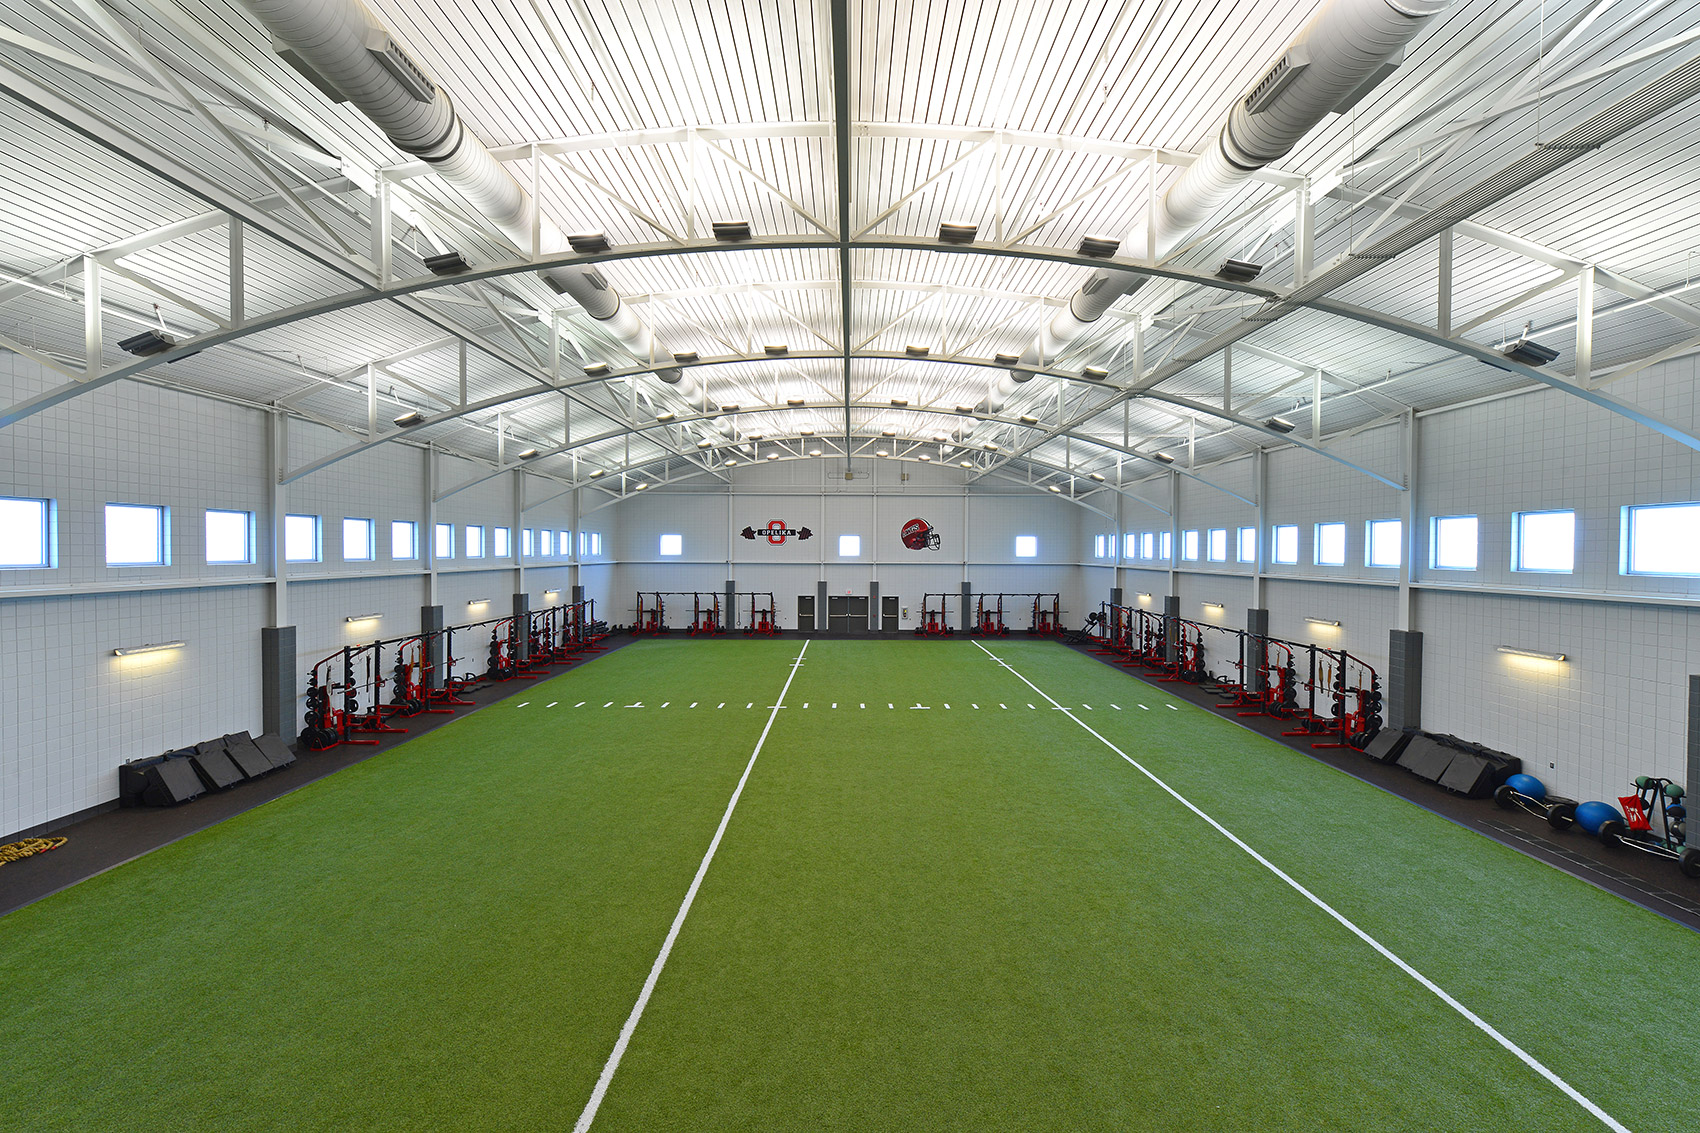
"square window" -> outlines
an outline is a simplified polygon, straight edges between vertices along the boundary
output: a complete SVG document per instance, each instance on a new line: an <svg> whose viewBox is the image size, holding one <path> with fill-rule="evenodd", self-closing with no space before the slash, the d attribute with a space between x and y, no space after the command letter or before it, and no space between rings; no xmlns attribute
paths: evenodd
<svg viewBox="0 0 1700 1133"><path fill-rule="evenodd" d="M208 509L205 514L206 563L211 564L244 564L253 562L253 514L249 512Z"/></svg>
<svg viewBox="0 0 1700 1133"><path fill-rule="evenodd" d="M661 534L659 542L659 553L663 556L682 556L682 536L678 534Z"/></svg>
<svg viewBox="0 0 1700 1133"><path fill-rule="evenodd" d="M1294 565L1298 563L1299 549L1299 533L1297 525L1278 525L1273 528L1273 544L1272 561L1277 564Z"/></svg>
<svg viewBox="0 0 1700 1133"><path fill-rule="evenodd" d="M1141 558L1148 560L1156 558L1156 533L1148 532L1140 535Z"/></svg>
<svg viewBox="0 0 1700 1133"><path fill-rule="evenodd" d="M1211 529L1208 534L1207 553L1209 561L1216 562L1226 562L1228 555L1228 533L1226 529Z"/></svg>
<svg viewBox="0 0 1700 1133"><path fill-rule="evenodd" d="M492 531L492 548L491 552L494 557L503 558L510 556L510 529L506 527L494 527Z"/></svg>
<svg viewBox="0 0 1700 1133"><path fill-rule="evenodd" d="M1620 567L1622 573L1683 576L1700 575L1700 503L1633 506L1624 509L1623 562Z"/></svg>
<svg viewBox="0 0 1700 1133"><path fill-rule="evenodd" d="M454 559L454 551L453 528L452 524L440 523L435 525L434 534L434 557L438 559Z"/></svg>
<svg viewBox="0 0 1700 1133"><path fill-rule="evenodd" d="M539 529L537 533L538 541L538 556L543 557L552 557L554 553L553 531L549 529Z"/></svg>
<svg viewBox="0 0 1700 1133"><path fill-rule="evenodd" d="M840 535L838 553L840 558L850 558L859 557L861 552L861 541L859 535Z"/></svg>
<svg viewBox="0 0 1700 1133"><path fill-rule="evenodd" d="M1035 536L1027 535L1015 537L1015 556L1021 558L1032 558L1037 556L1037 541Z"/></svg>
<svg viewBox="0 0 1700 1133"><path fill-rule="evenodd" d="M0 568L46 568L54 565L53 502L46 499L0 498Z"/></svg>
<svg viewBox="0 0 1700 1133"><path fill-rule="evenodd" d="M1470 516L1435 517L1432 522L1432 544L1431 559L1435 569L1476 570L1478 566L1478 517Z"/></svg>
<svg viewBox="0 0 1700 1133"><path fill-rule="evenodd" d="M418 553L417 524L412 521L391 521L391 558L396 561L407 561L417 559Z"/></svg>
<svg viewBox="0 0 1700 1133"><path fill-rule="evenodd" d="M1514 553L1513 570L1558 573L1570 573L1574 568L1576 535L1574 510L1555 510L1549 511L1516 513L1514 517Z"/></svg>
<svg viewBox="0 0 1700 1133"><path fill-rule="evenodd" d="M535 554L535 530L529 529L522 529L522 555L526 557L533 557Z"/></svg>
<svg viewBox="0 0 1700 1133"><path fill-rule="evenodd" d="M484 557L484 528L480 525L466 525L464 529L464 538L465 558L472 559Z"/></svg>
<svg viewBox="0 0 1700 1133"><path fill-rule="evenodd" d="M168 530L167 509L159 506L110 504L105 506L106 565L168 565Z"/></svg>
<svg viewBox="0 0 1700 1133"><path fill-rule="evenodd" d="M289 562L319 562L322 558L320 517L313 515L285 515L284 540L285 559Z"/></svg>
<svg viewBox="0 0 1700 1133"><path fill-rule="evenodd" d="M1369 521L1366 533L1366 566L1395 569L1402 563L1402 522L1398 520Z"/></svg>
<svg viewBox="0 0 1700 1133"><path fill-rule="evenodd" d="M1196 561L1200 556L1200 533L1196 530L1189 530L1182 533L1182 559L1188 561Z"/></svg>
<svg viewBox="0 0 1700 1133"><path fill-rule="evenodd" d="M1346 557L1346 527L1344 523L1332 522L1316 524L1315 535L1316 565L1344 566Z"/></svg>
<svg viewBox="0 0 1700 1133"><path fill-rule="evenodd" d="M344 518L343 523L343 560L348 561L371 561L375 559L374 534L375 523L370 519L354 518Z"/></svg>
<svg viewBox="0 0 1700 1133"><path fill-rule="evenodd" d="M1254 563L1257 558L1257 533L1255 527L1240 527L1238 531L1238 561L1242 563Z"/></svg>
<svg viewBox="0 0 1700 1133"><path fill-rule="evenodd" d="M1173 533L1165 531L1160 534L1158 558L1167 561L1172 561L1173 553Z"/></svg>

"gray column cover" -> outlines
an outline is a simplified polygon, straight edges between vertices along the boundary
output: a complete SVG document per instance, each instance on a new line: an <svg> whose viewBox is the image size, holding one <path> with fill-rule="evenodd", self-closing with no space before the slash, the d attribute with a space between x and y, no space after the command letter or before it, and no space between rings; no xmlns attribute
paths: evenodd
<svg viewBox="0 0 1700 1133"><path fill-rule="evenodd" d="M722 617L722 624L729 633L739 628L735 580L725 580Z"/></svg>
<svg viewBox="0 0 1700 1133"><path fill-rule="evenodd" d="M296 626L272 626L261 628L262 672L262 721L264 733L291 740L297 732L298 680L296 649Z"/></svg>
<svg viewBox="0 0 1700 1133"><path fill-rule="evenodd" d="M1164 598L1163 612L1165 640L1165 662L1174 663L1178 657L1178 623L1180 612L1180 601L1178 595L1169 595Z"/></svg>
<svg viewBox="0 0 1700 1133"><path fill-rule="evenodd" d="M424 653L425 672L423 676L423 684L425 688L434 690L442 688L445 653L443 639L439 634L427 638ZM439 605L421 606L420 628L422 634L433 634L443 629L445 624L443 607Z"/></svg>
<svg viewBox="0 0 1700 1133"><path fill-rule="evenodd" d="M1119 587L1112 587L1109 592L1108 601L1110 605L1121 605L1125 604L1123 598L1123 588Z"/></svg>
<svg viewBox="0 0 1700 1133"><path fill-rule="evenodd" d="M815 616L815 629L823 631L829 628L828 603L828 583L823 580L817 583L817 596Z"/></svg>
<svg viewBox="0 0 1700 1133"><path fill-rule="evenodd" d="M879 582L870 579L869 586L869 612L868 629L872 632L877 632L880 628L880 601Z"/></svg>
<svg viewBox="0 0 1700 1133"><path fill-rule="evenodd" d="M1384 727L1396 730L1420 727L1423 654L1423 634L1418 631L1392 630L1390 634L1389 669L1385 696Z"/></svg>
<svg viewBox="0 0 1700 1133"><path fill-rule="evenodd" d="M513 607L513 661L524 662L529 659L530 640L529 627L529 594L516 593L512 595Z"/></svg>
<svg viewBox="0 0 1700 1133"><path fill-rule="evenodd" d="M961 584L960 615L956 628L957 632L965 632L973 626L973 588L971 583L966 581Z"/></svg>
<svg viewBox="0 0 1700 1133"><path fill-rule="evenodd" d="M1263 691L1265 682L1260 670L1262 644L1248 641L1244 682L1248 691L1254 693ZM1247 611L1246 629L1250 634L1266 637L1268 633L1269 610L1260 608L1252 608Z"/></svg>
<svg viewBox="0 0 1700 1133"><path fill-rule="evenodd" d="M1691 793L1700 788L1700 675L1691 675L1689 679L1689 717L1687 743L1687 782L1683 785ZM1700 845L1700 837L1693 833L1697 828L1692 819L1686 824L1689 831L1688 846Z"/></svg>

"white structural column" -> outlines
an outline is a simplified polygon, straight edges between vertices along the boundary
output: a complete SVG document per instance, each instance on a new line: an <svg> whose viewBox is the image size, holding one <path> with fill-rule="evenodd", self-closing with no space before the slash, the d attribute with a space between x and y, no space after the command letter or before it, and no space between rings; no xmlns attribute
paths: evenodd
<svg viewBox="0 0 1700 1133"><path fill-rule="evenodd" d="M272 578L272 626L290 625L287 588L288 565L285 550L285 531L287 488L282 482L288 459L288 415L279 409L268 414L269 435L268 452L268 501L271 536L269 542L267 567Z"/></svg>
<svg viewBox="0 0 1700 1133"><path fill-rule="evenodd" d="M425 465L423 522L420 537L426 570L425 581L425 606L436 606L440 604L436 552L436 522L438 471L437 453L434 444L428 444L423 453Z"/></svg>
<svg viewBox="0 0 1700 1133"><path fill-rule="evenodd" d="M1404 495L1401 558L1399 569L1399 591L1393 629L1406 632L1415 628L1414 591L1412 583L1416 573L1416 556L1421 542L1418 537L1420 514L1418 483L1418 438L1419 422L1414 410L1407 410L1403 416L1403 462L1407 489Z"/></svg>

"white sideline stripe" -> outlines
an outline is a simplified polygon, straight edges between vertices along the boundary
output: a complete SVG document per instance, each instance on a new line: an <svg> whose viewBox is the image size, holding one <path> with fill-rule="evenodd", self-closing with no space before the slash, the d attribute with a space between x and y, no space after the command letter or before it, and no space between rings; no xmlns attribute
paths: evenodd
<svg viewBox="0 0 1700 1133"><path fill-rule="evenodd" d="M588 702L579 702L573 707L583 707Z"/></svg>
<svg viewBox="0 0 1700 1133"><path fill-rule="evenodd" d="M551 708L555 706L559 702L551 702L545 706Z"/></svg>
<svg viewBox="0 0 1700 1133"><path fill-rule="evenodd" d="M515 706L518 708L522 708L528 706L531 702L523 702Z"/></svg>
<svg viewBox="0 0 1700 1133"><path fill-rule="evenodd" d="M792 666L777 702L767 721L719 824L646 979L639 996L624 1024L586 1105L574 1127L574 1133L584 1133L591 1125L679 934L755 764L805 653L809 642L805 639L803 646Z"/></svg>
<svg viewBox="0 0 1700 1133"><path fill-rule="evenodd" d="M604 708L612 707L614 702L609 702L604 705Z"/></svg>
<svg viewBox="0 0 1700 1133"><path fill-rule="evenodd" d="M1313 904L1458 1013L1616 1133L1632 1132L1530 1054L1304 886L1079 718L1063 709L1071 719L1157 786ZM976 645L1018 679L1054 705L1054 699L977 641Z"/></svg>

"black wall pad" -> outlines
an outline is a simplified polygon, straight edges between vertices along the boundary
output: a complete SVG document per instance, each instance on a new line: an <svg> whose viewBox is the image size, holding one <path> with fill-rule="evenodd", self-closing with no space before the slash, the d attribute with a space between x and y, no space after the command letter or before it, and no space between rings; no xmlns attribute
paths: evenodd
<svg viewBox="0 0 1700 1133"><path fill-rule="evenodd" d="M1438 782L1449 766L1456 752L1441 745L1425 734L1418 734L1410 740L1404 751L1397 759L1398 764L1419 777L1431 782Z"/></svg>
<svg viewBox="0 0 1700 1133"><path fill-rule="evenodd" d="M144 805L142 796L147 783L147 773L149 769L163 761L164 756L155 756L129 761L119 766L119 800L121 808L138 807Z"/></svg>
<svg viewBox="0 0 1700 1133"><path fill-rule="evenodd" d="M252 741L275 768L285 767L295 762L296 758L293 752L278 736L262 735Z"/></svg>
<svg viewBox="0 0 1700 1133"><path fill-rule="evenodd" d="M261 628L262 678L262 717L263 731L293 734L295 714L297 710L298 676L296 652L296 634L294 626L271 626Z"/></svg>
<svg viewBox="0 0 1700 1133"><path fill-rule="evenodd" d="M1365 755L1378 762L1389 763L1398 760L1405 750L1415 733L1396 730L1389 727L1380 730L1364 750Z"/></svg>
<svg viewBox="0 0 1700 1133"><path fill-rule="evenodd" d="M144 804L150 806L168 806L192 800L204 793L204 788L190 758L169 757L147 769L147 778L142 797Z"/></svg>
<svg viewBox="0 0 1700 1133"><path fill-rule="evenodd" d="M247 731L227 735L223 738L227 754L242 772L249 778L255 778L272 770L272 762L256 745Z"/></svg>
<svg viewBox="0 0 1700 1133"><path fill-rule="evenodd" d="M1690 794L1700 791L1700 675L1689 675L1689 704L1687 750L1688 779L1685 785ZM1700 845L1700 837L1695 834L1696 827L1691 820L1688 826L1690 845Z"/></svg>
<svg viewBox="0 0 1700 1133"><path fill-rule="evenodd" d="M198 743L194 749L193 760L203 782L209 789L222 790L239 783L246 777L229 757L222 739Z"/></svg>

